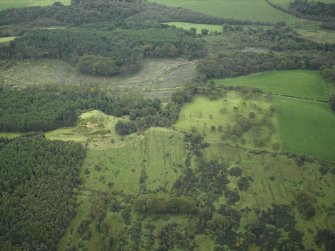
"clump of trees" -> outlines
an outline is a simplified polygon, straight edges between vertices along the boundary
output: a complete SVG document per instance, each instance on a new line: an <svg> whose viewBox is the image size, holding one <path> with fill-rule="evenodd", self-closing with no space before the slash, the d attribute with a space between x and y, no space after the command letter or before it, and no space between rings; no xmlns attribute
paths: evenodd
<svg viewBox="0 0 335 251"><path fill-rule="evenodd" d="M308 18L316 20L327 21L334 21L335 19L335 4L333 3L327 3L316 1L298 0L294 0L289 6L289 11L299 17Z"/></svg>
<svg viewBox="0 0 335 251"><path fill-rule="evenodd" d="M296 205L298 210L306 220L310 220L316 213L315 209L313 205L314 204L312 200L309 195L304 192L300 192L295 196L296 200Z"/></svg>
<svg viewBox="0 0 335 251"><path fill-rule="evenodd" d="M134 208L137 212L149 215L158 214L196 214L198 209L197 206L197 201L193 197L179 196L170 196L166 194L150 194L146 195L141 195L135 199L134 204Z"/></svg>
<svg viewBox="0 0 335 251"><path fill-rule="evenodd" d="M330 251L335 250L335 232L329 229L321 229L323 230L318 230L318 231L314 238L315 243L321 248L323 247L325 251Z"/></svg>
<svg viewBox="0 0 335 251"><path fill-rule="evenodd" d="M239 76L257 72L276 69L277 70L302 69L318 70L325 65L331 65L335 63L333 53L304 51L296 52L292 51L288 53L264 53L242 52L235 52L223 54L217 56L204 59L199 61L197 68L199 72L208 78L223 78Z"/></svg>
<svg viewBox="0 0 335 251"><path fill-rule="evenodd" d="M43 135L38 134L20 137L12 140L0 140L3 144L0 148L0 234L0 246L5 250L56 250L58 242L63 235L67 226L72 218L75 214L75 205L76 201L73 195L73 189L80 184L79 175L79 168L85 156L85 152L82 146L76 143L46 140Z"/></svg>

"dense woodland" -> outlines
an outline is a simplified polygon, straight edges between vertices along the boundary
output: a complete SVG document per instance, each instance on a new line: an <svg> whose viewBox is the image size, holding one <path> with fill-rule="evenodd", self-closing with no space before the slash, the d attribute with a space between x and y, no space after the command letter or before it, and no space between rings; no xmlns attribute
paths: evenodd
<svg viewBox="0 0 335 251"><path fill-rule="evenodd" d="M297 51L290 51L292 52L276 53L272 52L266 53L244 52L229 52L225 54L221 54L215 57L200 60L198 64L198 71L209 78L223 78L244 75L251 73L275 69L277 70L300 69L318 70L323 66L331 66L334 62L334 53L332 52Z"/></svg>
<svg viewBox="0 0 335 251"><path fill-rule="evenodd" d="M327 3L315 1L299 0L294 0L289 6L289 11L300 17L309 18L318 20L331 21L329 20L335 21L335 4L333 3Z"/></svg>
<svg viewBox="0 0 335 251"><path fill-rule="evenodd" d="M107 114L119 117L129 115L130 122L119 122L116 127L117 132L122 135L145 129L151 126L169 126L177 119L181 105L191 99L188 89L182 92L177 92L166 106L162 108L160 100L154 98L153 100L133 97L107 97L102 91L82 88L80 91L70 90L72 89L60 91L53 89L40 90L39 88L33 88L22 90L12 90L4 88L0 92L0 131L15 131L13 132L45 131L67 126L74 126L77 120L78 115L85 111L95 109L101 110Z"/></svg>
<svg viewBox="0 0 335 251"><path fill-rule="evenodd" d="M57 245L71 219L75 216L75 200L73 194L73 188L77 187L80 183L78 176L80 167L85 155L85 151L81 145L73 143L67 143L59 141L48 141L41 135L34 135L32 134L8 141L0 138L0 234L0 244L1 250L56 250Z"/></svg>
<svg viewBox="0 0 335 251"><path fill-rule="evenodd" d="M19 60L29 58L53 58L66 60L76 65L84 73L101 76L104 75L110 76L120 74L125 75L136 72L141 68L144 58L151 58L178 57L183 56L187 58L193 58L205 56L205 50L202 42L186 32L178 30L150 28L137 30L133 29L128 30L122 29L111 31L101 31L93 29L80 29L40 30L32 31L17 39L11 42L10 47L5 46L0 49L0 57Z"/></svg>

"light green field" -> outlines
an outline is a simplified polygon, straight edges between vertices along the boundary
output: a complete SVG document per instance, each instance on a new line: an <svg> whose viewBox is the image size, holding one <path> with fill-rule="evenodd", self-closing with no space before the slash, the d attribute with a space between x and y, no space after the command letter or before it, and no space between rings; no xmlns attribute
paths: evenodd
<svg viewBox="0 0 335 251"><path fill-rule="evenodd" d="M287 70L283 71L268 71L235 78L230 78L219 80L214 80L218 83L228 86L244 86L258 88L266 92L270 92L274 94L294 96L299 97L316 100L328 101L328 95L325 82L322 77L318 71L294 70Z"/></svg>
<svg viewBox="0 0 335 251"><path fill-rule="evenodd" d="M220 143L221 142L253 148L270 148L273 144L277 143L276 125L277 127L276 118L270 114L271 103L263 97L259 97L255 99L248 99L235 92L228 92L226 97L215 100L210 100L204 97L197 97L190 103L183 106L178 120L174 127L184 131L194 131L201 134L210 142ZM240 136L233 130L240 124L249 120L251 124L249 130L244 132ZM248 117L251 112L255 113L256 117L250 121ZM264 142L260 145L256 144L254 140L256 138ZM216 127L213 130L212 126Z"/></svg>
<svg viewBox="0 0 335 251"><path fill-rule="evenodd" d="M173 25L177 27L177 28L181 28L185 30L190 30L191 28L195 28L197 33L197 34L201 34L201 30L204 29L210 30L208 31L211 32L217 32L222 33L223 29L223 26L221 25L215 25L201 24L197 24L181 22L168 22L170 23L165 23L171 26Z"/></svg>
<svg viewBox="0 0 335 251"><path fill-rule="evenodd" d="M291 24L295 23L299 21L299 19L293 16L278 10L272 7L265 2L265 0L206 0L202 1L196 0L152 0L150 1L170 6L179 6L210 15L226 18L238 19L243 20L262 21L275 22L284 21Z"/></svg>
<svg viewBox="0 0 335 251"><path fill-rule="evenodd" d="M98 77L81 74L76 68L65 62L58 60L29 60L19 61L10 67L1 67L2 64L7 65L0 60L0 78L4 84L16 88L23 88L28 86L43 85L69 86L88 85L95 85L114 93L120 91L132 92L143 95L150 98L156 97L166 101L170 100L170 95L183 85L188 82L193 78L196 71L195 62L182 59L157 59L153 60L149 60L145 62L143 68L139 73L126 77Z"/></svg>
<svg viewBox="0 0 335 251"><path fill-rule="evenodd" d="M283 150L309 155L315 156L319 158L334 161L335 159L335 154L334 150L335 142L335 116L328 104L314 102L282 97L274 97L274 104L276 111L278 121L281 143Z"/></svg>
<svg viewBox="0 0 335 251"><path fill-rule="evenodd" d="M67 5L71 3L71 0L0 0L0 10L11 8L17 8L33 6L45 6L53 4L55 2L60 2Z"/></svg>
<svg viewBox="0 0 335 251"><path fill-rule="evenodd" d="M15 39L17 37L0 37L0 43L6 43Z"/></svg>

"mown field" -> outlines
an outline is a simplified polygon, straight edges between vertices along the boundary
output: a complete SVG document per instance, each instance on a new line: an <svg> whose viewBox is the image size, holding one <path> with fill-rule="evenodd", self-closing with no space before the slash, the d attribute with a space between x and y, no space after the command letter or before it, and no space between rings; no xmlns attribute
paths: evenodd
<svg viewBox="0 0 335 251"><path fill-rule="evenodd" d="M55 2L60 2L64 4L70 4L71 0L61 0L57 1L51 0L0 0L0 10L11 8L17 8L33 6L45 6L53 4Z"/></svg>
<svg viewBox="0 0 335 251"><path fill-rule="evenodd" d="M335 130L334 126L335 122L335 117L333 112L331 111L328 103L321 103L301 100L292 98L280 97L274 97L274 105L276 109L276 114L278 119L280 139L281 139L281 144L284 150L315 156L321 159L325 159L333 161L335 160L334 150L335 140Z"/></svg>
<svg viewBox="0 0 335 251"><path fill-rule="evenodd" d="M199 1L195 0L152 0L150 1L171 6L178 6L201 12L207 14L220 17L244 20L261 21L275 22L284 21L291 24L298 22L299 20L298 18L275 9L266 3L265 0L220 0L222 1L214 0Z"/></svg>
<svg viewBox="0 0 335 251"><path fill-rule="evenodd" d="M218 83L227 86L244 86L258 88L265 92L270 92L274 94L285 95L310 99L315 100L328 101L328 95L326 87L326 83L318 71L294 70L290 70L286 71L270 71L259 73L249 75L235 78L230 78L219 80L214 80Z"/></svg>
<svg viewBox="0 0 335 251"><path fill-rule="evenodd" d="M312 29L304 28L306 29L297 29L298 33L302 35L304 38L312 41L324 43L326 42L330 44L333 44L335 41L335 31L330 30L314 29L316 28Z"/></svg>

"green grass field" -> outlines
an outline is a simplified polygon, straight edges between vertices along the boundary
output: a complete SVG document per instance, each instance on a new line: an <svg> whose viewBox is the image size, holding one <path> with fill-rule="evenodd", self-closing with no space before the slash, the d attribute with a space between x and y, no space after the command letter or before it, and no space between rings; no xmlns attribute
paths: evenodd
<svg viewBox="0 0 335 251"><path fill-rule="evenodd" d="M45 6L53 4L53 3L58 1L63 3L64 4L70 4L71 2L71 0L0 0L0 10L11 8L17 8L33 6Z"/></svg>
<svg viewBox="0 0 335 251"><path fill-rule="evenodd" d="M223 26L221 25L215 25L201 24L197 24L181 22L168 22L170 23L165 23L171 26L176 26L177 28L181 28L185 30L190 30L191 28L195 28L197 33L197 34L201 34L201 30L204 29L210 30L208 31L211 32L217 32L222 33L223 29Z"/></svg>
<svg viewBox="0 0 335 251"><path fill-rule="evenodd" d="M286 13L280 11L272 7L265 2L265 0L207 0L203 1L195 0L152 0L150 1L171 6L179 6L210 15L226 18L238 19L242 20L263 21L274 22L285 21L291 24L299 22L299 19L293 16Z"/></svg>
<svg viewBox="0 0 335 251"><path fill-rule="evenodd" d="M219 80L215 80L217 83L229 86L245 86L259 88L266 92L271 92L275 94L286 95L316 100L328 101L328 94L326 88L326 84L318 71L294 70L287 71L271 71L263 72L235 78L231 78Z"/></svg>
<svg viewBox="0 0 335 251"><path fill-rule="evenodd" d="M335 114L330 109L329 105L327 104L282 97L274 97L274 104L277 116L279 128L279 133L283 150L309 155L315 156L319 158L334 161L335 159L334 149L335 141Z"/></svg>

